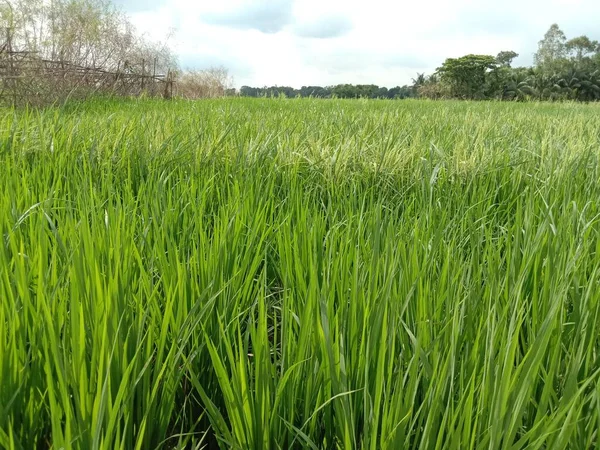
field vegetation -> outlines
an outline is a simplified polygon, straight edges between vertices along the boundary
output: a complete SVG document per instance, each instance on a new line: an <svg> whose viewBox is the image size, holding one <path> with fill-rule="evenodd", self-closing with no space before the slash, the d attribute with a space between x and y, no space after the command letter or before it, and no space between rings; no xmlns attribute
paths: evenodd
<svg viewBox="0 0 600 450"><path fill-rule="evenodd" d="M594 105L570 104L278 99L239 99L193 102L144 100L96 101L40 110L0 110L0 447L10 449L300 448L381 449L591 449L600 446L600 108Z"/></svg>

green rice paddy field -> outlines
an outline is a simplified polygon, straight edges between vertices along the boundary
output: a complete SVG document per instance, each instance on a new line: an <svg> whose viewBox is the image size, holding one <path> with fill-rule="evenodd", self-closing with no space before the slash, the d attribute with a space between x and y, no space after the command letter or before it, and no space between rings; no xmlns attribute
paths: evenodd
<svg viewBox="0 0 600 450"><path fill-rule="evenodd" d="M0 109L0 447L8 449L171 449L178 448L267 449L595 449L600 445L600 107L590 105L396 101L225 99L205 101L97 101L38 111Z"/></svg>

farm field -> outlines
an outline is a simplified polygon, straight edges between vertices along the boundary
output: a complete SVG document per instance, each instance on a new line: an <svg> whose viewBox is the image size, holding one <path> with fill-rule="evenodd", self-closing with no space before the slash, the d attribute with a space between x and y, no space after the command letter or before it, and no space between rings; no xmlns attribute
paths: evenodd
<svg viewBox="0 0 600 450"><path fill-rule="evenodd" d="M600 443L600 107L591 105L523 103L280 99L221 99L195 102L143 100L97 101L41 110L0 111L0 449L132 449L218 448L227 449L594 449Z"/></svg>

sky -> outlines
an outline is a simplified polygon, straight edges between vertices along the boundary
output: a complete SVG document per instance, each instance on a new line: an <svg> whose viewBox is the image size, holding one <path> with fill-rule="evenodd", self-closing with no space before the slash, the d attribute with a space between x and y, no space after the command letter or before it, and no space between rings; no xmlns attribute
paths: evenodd
<svg viewBox="0 0 600 450"><path fill-rule="evenodd" d="M228 69L236 87L247 85L260 87L275 85L299 88L304 85L369 84L391 87L410 83L417 73L432 73L447 57L458 57L469 53L494 55L503 50L513 50L520 55L513 65L531 65L538 43L552 23L558 23L569 39L586 33L591 38L600 40L600 0L433 0L419 1L367 0L116 0L117 4L126 12L137 29L151 39L163 41L167 37L183 69L203 69L221 65Z"/></svg>

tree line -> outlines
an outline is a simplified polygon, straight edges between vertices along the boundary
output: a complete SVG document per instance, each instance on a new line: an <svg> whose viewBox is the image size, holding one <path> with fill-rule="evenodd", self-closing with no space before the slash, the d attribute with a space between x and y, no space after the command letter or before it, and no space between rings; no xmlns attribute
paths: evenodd
<svg viewBox="0 0 600 450"><path fill-rule="evenodd" d="M287 86L276 86L259 88L246 86L242 86L239 92L240 96L253 97L266 97L279 96L294 97L341 98L376 98L401 99L414 97L418 94L413 85L398 86L390 89L371 84L365 85L339 84L341 85L323 87L319 86L304 86L299 89L295 89Z"/></svg>
<svg viewBox="0 0 600 450"><path fill-rule="evenodd" d="M513 62L519 55L513 51L503 51L496 55L467 55L457 58L449 58L433 73L428 75L421 73L414 78L411 85L399 86L389 89L375 85L359 85L343 84L325 87L317 86L304 86L299 89L277 86L258 88L243 86L238 93L243 96L254 97L269 96L339 98L375 98L394 99L415 98L489 100L570 100L590 102L600 100L600 43L584 35L569 40L557 24L553 24L539 42L537 51L534 56L534 64L530 67L512 67Z"/></svg>

